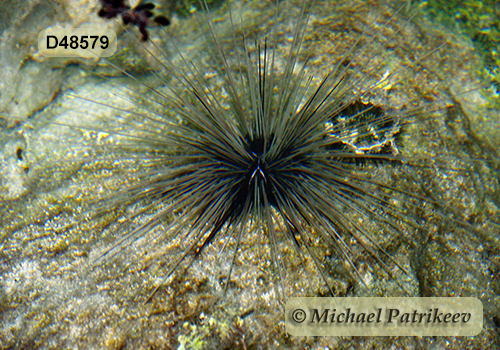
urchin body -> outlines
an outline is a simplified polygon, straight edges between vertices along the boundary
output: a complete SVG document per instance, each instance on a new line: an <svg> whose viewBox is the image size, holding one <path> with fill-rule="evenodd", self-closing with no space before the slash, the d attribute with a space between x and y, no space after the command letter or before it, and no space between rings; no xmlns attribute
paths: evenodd
<svg viewBox="0 0 500 350"><path fill-rule="evenodd" d="M338 66L323 76L315 85L307 74L307 61L298 63L294 52L301 43L307 23L301 16L294 33L295 40L281 70L276 67L278 38L273 37L262 46L249 47L244 33L241 39L243 56L235 58L236 68L231 68L214 29L210 25L207 31L213 36L206 39L216 48L214 62L222 61L228 95L223 102L209 86L200 84L203 79L197 71L177 71L176 79L188 88L173 90L175 97L160 93L173 107L183 123L172 126L172 131L156 144L161 154L154 166L158 172L141 183L122 191L128 198L144 198L167 204L167 208L144 226L136 229L126 238L140 236L172 210L180 208L182 215L167 227L175 236L188 224L187 248L174 265L174 269L189 255L196 257L219 234L235 240L234 261L240 244L248 232L248 223L254 220L264 227L262 238L271 244L271 256L278 271L277 230L284 232L298 253L310 256L328 286L323 264L310 245L315 236L342 256L351 272L362 280L347 241L354 240L385 269L390 269L381 257L405 270L380 247L370 232L351 220L353 215L368 216L378 222L393 224L391 216L400 215L378 191L390 191L390 187L373 181L359 163L376 164L382 163L399 164L401 160L390 150L379 145L387 142L386 138L377 136L377 142L372 141L373 135L394 133L394 125L399 123L395 115L381 111L373 115L374 106L361 103L351 92L356 82L345 79L346 67ZM356 146L353 136L361 143L369 144L365 148Z"/></svg>

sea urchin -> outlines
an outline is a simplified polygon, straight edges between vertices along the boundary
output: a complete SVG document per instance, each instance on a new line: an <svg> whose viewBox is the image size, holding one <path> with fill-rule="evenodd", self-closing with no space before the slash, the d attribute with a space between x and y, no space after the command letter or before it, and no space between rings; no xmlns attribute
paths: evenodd
<svg viewBox="0 0 500 350"><path fill-rule="evenodd" d="M184 249L175 262L171 261L167 279L189 255L192 262L217 236L223 235L226 242L234 240L233 261L229 267L228 281L241 244L249 234L249 223L256 222L263 240L268 240L278 279L282 281L284 273L279 232L291 243L298 256L310 256L332 295L336 294L328 280L322 249L333 249L342 262L342 267L363 282L363 276L356 264L353 249L365 252L390 275L394 275L391 265L401 272L406 270L378 242L371 230L363 223L367 220L397 234L401 224L418 226L398 203L404 198L418 202L422 198L386 184L372 175L380 164L399 167L404 159L400 156L396 140L401 127L417 113L417 109L391 111L363 101L364 96L376 92L384 82L384 78L374 82L359 95L360 88L371 75L351 66L365 48L354 45L335 66L318 79L308 72L308 57L300 59L309 18L305 0L292 33L291 45L283 58L278 50L281 37L276 26L267 39L250 44L250 34L235 24L230 9L232 36L223 43L205 3L205 43L216 78L223 80L222 87L211 86L205 71L185 57L175 45L176 61L164 53L149 52L162 66L154 74L163 84L139 83L154 96L139 101L143 112L135 112L131 118L120 117L133 131L110 132L136 140L133 146L122 147L124 157L143 157L148 170L140 174L136 184L123 189L104 200L100 210L126 201L133 203L146 200L148 209L161 208L151 219L131 230L96 257L99 261L117 254L167 218L172 221L161 231L169 237L182 236ZM276 23L282 15L277 2ZM181 214L171 220L171 214L180 210ZM358 40L366 39L363 33Z"/></svg>

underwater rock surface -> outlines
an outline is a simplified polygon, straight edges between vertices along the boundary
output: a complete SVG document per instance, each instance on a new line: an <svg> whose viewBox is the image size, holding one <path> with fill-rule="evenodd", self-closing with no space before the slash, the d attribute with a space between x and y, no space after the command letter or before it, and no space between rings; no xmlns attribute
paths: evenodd
<svg viewBox="0 0 500 350"><path fill-rule="evenodd" d="M376 1L317 1L312 8L300 59L308 58L316 82L343 58L367 27L371 30L362 57L370 58L358 74L371 72L365 84L374 84L389 71L389 81L370 97L370 102L393 108L426 105L427 123L406 126L401 146L412 156L427 157L431 166L399 173L379 170L380 176L404 191L416 191L449 206L450 212L474 227L474 231L451 225L435 216L431 208L418 208L424 229L405 230L399 237L376 235L393 257L410 271L406 274L377 277L368 258L363 266L368 281L367 288L349 278L341 267L331 269L336 291L343 296L401 296L400 283L414 296L476 296L484 303L485 321L484 331L476 337L298 338L289 336L284 329L283 309L275 290L268 241L262 237L256 223L249 224L250 233L242 245L226 295L221 284L231 264L232 254L218 254L226 243L223 236L213 241L187 271L182 271L148 303L143 302L166 273L164 265L179 251L182 237L166 242L161 237L168 223L161 224L109 264L93 266L88 262L116 240L116 235L152 218L156 212L147 210L127 221L144 203L130 204L87 221L86 211L98 211L101 198L137 180L134 170L141 166L136 160L93 157L93 149L117 143L117 136L106 132L107 122L120 112L102 105L119 103L125 111L137 108L130 96L147 95L147 89L115 71L109 62L37 59L34 46L14 50L18 38L1 41L1 116L12 116L26 121L7 119L0 133L0 213L0 344L2 348L210 349L215 348L263 349L272 348L380 348L493 349L500 346L500 280L499 177L500 169L498 127L500 123L500 111L487 104L488 89L479 90L473 67L480 62L469 41L419 15L412 18L404 11L387 8ZM93 16L97 7L86 1L54 1L53 8L34 1L3 14L2 38L21 35L29 42L45 27L63 22L108 24ZM193 63L203 62L203 40L193 32L199 19L196 15L190 18L175 18L166 32L151 30L153 41L157 46L174 39ZM152 67L161 68L137 42L138 32L133 30L121 34L122 47L112 62L146 81L153 81ZM302 267L300 259L292 255L286 262L288 295L328 296L322 280L308 276L315 267L310 258ZM271 1L244 1L242 6L232 5L236 18L243 17L243 28L253 37L262 38L269 32L275 11ZM288 52L291 29L300 13L300 1L280 2L284 45L276 50L280 55ZM232 44L232 28L227 22L227 8L223 6L214 13L224 45ZM460 171L437 168L448 154ZM324 262L334 266L343 264L333 250ZM433 52L413 66L408 63ZM369 41L379 29L380 37ZM24 13L37 14L34 20ZM379 15L385 20L373 23ZM151 43L145 48L155 51Z"/></svg>

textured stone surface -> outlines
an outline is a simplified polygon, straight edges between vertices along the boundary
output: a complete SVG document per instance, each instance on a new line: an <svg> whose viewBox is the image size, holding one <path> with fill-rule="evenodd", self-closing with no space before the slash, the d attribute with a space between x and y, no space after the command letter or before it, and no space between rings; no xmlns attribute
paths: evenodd
<svg viewBox="0 0 500 350"><path fill-rule="evenodd" d="M407 229L398 237L378 237L410 273L398 275L396 280L370 271L378 266L367 259L365 271L371 282L367 289L332 268L332 281L339 294L358 296L400 295L401 291L396 282L404 284L413 296L476 296L484 302L485 329L478 337L368 338L296 338L285 334L283 308L276 294L269 245L254 226L240 249L226 296L220 286L231 264L233 241L222 255L218 255L226 240L220 236L187 271L181 270L149 303L143 304L153 288L164 279L165 266L177 257L183 237L168 237L165 222L108 264L94 259L122 233L153 216L159 207L128 220L123 219L144 203L126 206L87 220L87 211L99 211L99 198L135 181L140 164L132 158L113 160L95 158L93 149L116 143L118 136L103 131L114 127L127 129L119 118L121 111L106 108L101 104L119 104L121 109L135 108L130 100L140 95L152 99L143 86L118 75L100 80L79 64L67 67L71 61L53 62L28 59L34 52L33 43L12 51L18 39L1 40L2 71L0 103L7 116L31 117L25 123L8 122L1 134L0 195L0 346L7 348L96 348L125 349L201 348L258 348L363 349L381 348L496 349L500 343L498 311L500 307L499 294L500 239L498 226L479 223L498 216L498 143L493 135L500 118L497 110L484 110L482 92L469 92L477 83L470 67L478 62L468 42L417 17L410 21L406 15L378 6L378 2L339 2L335 8L328 0L314 6L301 57L309 57L315 81L340 61L366 27L380 14L390 25L370 28L369 34L381 30L380 38L366 40L359 60L366 63L357 74L369 74L366 84L373 84L389 70L391 86L372 97L374 102L390 106L426 105L428 122L408 126L403 137L406 153L429 159L429 164L438 167L447 156L466 159L467 172L453 170L466 166L459 162L444 169L423 167L417 171L380 172L381 177L402 188L450 205L446 209L476 229L468 232L427 208L416 208L426 229ZM94 20L89 2L55 2L51 7L35 1L3 13L3 39L15 34L28 40L43 27L61 22L82 23ZM303 267L288 243L282 243L287 273L286 288L290 295L324 295L326 291L310 258ZM175 21L168 33L195 62L204 42L191 32L197 25L197 17ZM251 2L252 8L238 12L247 20L246 31L260 39L268 32L274 8L266 2ZM122 50L117 64L147 80L146 71L158 62L150 58L130 58ZM282 29L288 39L300 7L285 6ZM407 64L444 43L444 47L413 65ZM216 27L231 44L231 26ZM334 252L324 260L334 266L338 260ZM110 73L110 66L103 63L95 71ZM49 104L61 86L73 89L63 91ZM286 40L277 52L286 54ZM140 46L129 50L141 53ZM455 102L454 109L443 108Z"/></svg>

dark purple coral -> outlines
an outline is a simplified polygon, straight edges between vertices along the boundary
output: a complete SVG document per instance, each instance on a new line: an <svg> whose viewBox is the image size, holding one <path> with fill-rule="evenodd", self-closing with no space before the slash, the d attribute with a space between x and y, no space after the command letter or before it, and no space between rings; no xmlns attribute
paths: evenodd
<svg viewBox="0 0 500 350"><path fill-rule="evenodd" d="M155 16L153 11L156 7L155 4L147 2L145 3L139 3L136 7L132 8L126 4L124 0L100 0L102 6L98 13L98 16L108 19L115 18L121 15L124 25L130 24L136 26L142 34L142 41L148 40L149 36L147 29L151 22L151 18L156 23L163 26L166 26L170 24L170 20L166 17L161 15Z"/></svg>

